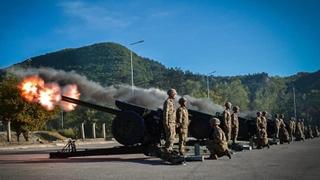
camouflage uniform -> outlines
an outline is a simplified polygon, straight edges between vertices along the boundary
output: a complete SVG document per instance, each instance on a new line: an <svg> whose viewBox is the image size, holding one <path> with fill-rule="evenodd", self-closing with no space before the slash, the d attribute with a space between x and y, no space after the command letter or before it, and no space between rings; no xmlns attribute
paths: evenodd
<svg viewBox="0 0 320 180"><path fill-rule="evenodd" d="M256 123L257 134L258 134L260 127L262 123L261 117L261 113L259 112L257 112Z"/></svg>
<svg viewBox="0 0 320 180"><path fill-rule="evenodd" d="M281 119L280 121L279 117L277 113L275 120L275 129L276 127L275 132L275 138L277 138L278 140L279 136L279 131L281 123Z"/></svg>
<svg viewBox="0 0 320 180"><path fill-rule="evenodd" d="M301 123L299 120L296 124L296 140L304 140L304 135L302 129Z"/></svg>
<svg viewBox="0 0 320 180"><path fill-rule="evenodd" d="M262 114L261 118L261 122L263 125L263 126L267 132L267 117L266 116L267 112L265 111L263 111Z"/></svg>
<svg viewBox="0 0 320 180"><path fill-rule="evenodd" d="M258 140L257 147L258 149L263 147L267 146L269 147L268 143L268 139L266 130L264 126L265 125L261 123L259 128L258 135Z"/></svg>
<svg viewBox="0 0 320 180"><path fill-rule="evenodd" d="M294 118L290 118L292 119L289 121L288 131L290 138L291 139L292 139L295 131L295 125Z"/></svg>
<svg viewBox="0 0 320 180"><path fill-rule="evenodd" d="M229 108L230 110L231 104L232 103L228 102L225 105L226 109L223 112L223 118L221 123L221 127L225 134L227 141L228 142L231 138L231 114Z"/></svg>
<svg viewBox="0 0 320 180"><path fill-rule="evenodd" d="M285 125L283 122L280 126L279 132L279 136L280 142L282 145L284 142L288 142L289 144L290 140L290 137L288 132L286 128L285 129Z"/></svg>
<svg viewBox="0 0 320 180"><path fill-rule="evenodd" d="M174 103L174 99L170 97L164 102L163 109L163 123L165 131L166 138L165 149L169 151L173 150L173 146L175 138L176 132L176 113ZM169 89L168 94L169 96L170 91Z"/></svg>
<svg viewBox="0 0 320 180"><path fill-rule="evenodd" d="M180 154L184 154L185 152L185 145L187 140L188 134L188 127L189 123L188 110L185 105L184 103L182 106L182 102L183 100L185 104L186 100L181 98L179 101L179 102L181 106L177 110L177 125L179 137L179 150Z"/></svg>
<svg viewBox="0 0 320 180"><path fill-rule="evenodd" d="M229 152L228 147L227 140L225 134L222 129L218 126L220 123L219 119L215 118L214 117L211 121L212 127L212 133L210 136L206 146L210 153L210 158L216 159L218 157L222 157L220 156L227 155L231 160L231 156Z"/></svg>
<svg viewBox="0 0 320 180"><path fill-rule="evenodd" d="M237 140L239 128L239 123L238 116L237 112L238 113L240 109L238 106L235 106L233 109L234 112L231 115L231 138L234 144Z"/></svg>
<svg viewBox="0 0 320 180"><path fill-rule="evenodd" d="M301 128L304 135L305 131L304 133L305 130L304 121L304 119L301 119Z"/></svg>
<svg viewBox="0 0 320 180"><path fill-rule="evenodd" d="M314 137L319 137L320 135L319 129L318 126L315 126L314 131Z"/></svg>
<svg viewBox="0 0 320 180"><path fill-rule="evenodd" d="M308 125L307 128L308 137L311 138L313 138L312 128L311 125Z"/></svg>

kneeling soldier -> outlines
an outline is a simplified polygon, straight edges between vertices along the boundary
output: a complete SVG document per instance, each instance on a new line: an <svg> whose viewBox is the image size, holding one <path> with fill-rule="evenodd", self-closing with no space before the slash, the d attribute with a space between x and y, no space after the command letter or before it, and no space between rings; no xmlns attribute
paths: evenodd
<svg viewBox="0 0 320 180"><path fill-rule="evenodd" d="M230 160L231 158L231 156L229 151L228 148L227 140L225 134L221 128L219 127L220 123L220 120L216 118L212 118L210 121L210 123L212 127L212 132L207 143L207 147L210 152L210 156L209 159L217 159L217 158L225 155L229 157Z"/></svg>
<svg viewBox="0 0 320 180"><path fill-rule="evenodd" d="M288 132L286 128L285 129L285 124L283 123L280 124L279 134L280 144L283 144L285 142L290 143L290 137Z"/></svg>
<svg viewBox="0 0 320 180"><path fill-rule="evenodd" d="M264 123L260 123L259 125L258 136L257 149L260 149L264 147L268 147L269 148L267 133L265 128L265 124Z"/></svg>
<svg viewBox="0 0 320 180"><path fill-rule="evenodd" d="M176 116L177 120L176 125L177 123L177 129L179 136L179 153L182 155L184 155L185 151L185 145L187 140L188 134L188 127L189 123L188 110L186 107L186 102L187 100L183 97L179 99L179 102L180 106L177 110L177 112Z"/></svg>

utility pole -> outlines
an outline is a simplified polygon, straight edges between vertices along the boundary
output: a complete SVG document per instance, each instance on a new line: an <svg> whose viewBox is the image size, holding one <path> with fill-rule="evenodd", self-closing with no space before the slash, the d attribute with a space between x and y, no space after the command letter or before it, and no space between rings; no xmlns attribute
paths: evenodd
<svg viewBox="0 0 320 180"><path fill-rule="evenodd" d="M131 50L130 51L130 56L131 70L131 83L132 93L132 97L134 94L134 85L133 70L133 54ZM139 40L141 41L134 42L129 44L129 45L133 45L137 44L142 43L145 41L143 40Z"/></svg>
<svg viewBox="0 0 320 180"><path fill-rule="evenodd" d="M297 114L296 109L296 99L295 92L295 88L293 85L293 93L294 107L294 115L295 119L297 119L297 115L296 112Z"/></svg>
<svg viewBox="0 0 320 180"><path fill-rule="evenodd" d="M209 95L210 91L209 86L209 75L211 75L215 73L217 71L213 71L213 72L207 74L207 98L209 99L210 98Z"/></svg>

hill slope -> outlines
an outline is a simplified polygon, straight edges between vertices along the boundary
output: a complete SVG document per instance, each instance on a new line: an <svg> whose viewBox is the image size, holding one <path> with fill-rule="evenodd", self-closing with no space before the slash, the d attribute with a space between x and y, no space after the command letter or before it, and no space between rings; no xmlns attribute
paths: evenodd
<svg viewBox="0 0 320 180"><path fill-rule="evenodd" d="M262 73L230 77L210 77L210 96L216 102L222 104L226 101L230 101L234 104L240 106L242 110L266 110L275 113L285 112L288 116L293 116L293 99L292 88L294 84L296 89L297 105L298 111L301 116L307 118L315 118L319 116L320 96L320 71L312 73L301 73L288 77L271 77L266 73ZM33 60L27 60L17 65L27 67L48 67L70 71L75 71L80 74L84 75L89 79L98 82L104 86L119 84L131 84L130 59L130 51L124 46L114 43L99 43L88 46L77 48L67 49L31 58ZM176 88L180 94L187 94L198 97L206 97L206 76L187 71L183 71L177 68L167 68L160 63L150 59L141 57L133 53L134 79L136 85L142 87L155 87L163 89Z"/></svg>

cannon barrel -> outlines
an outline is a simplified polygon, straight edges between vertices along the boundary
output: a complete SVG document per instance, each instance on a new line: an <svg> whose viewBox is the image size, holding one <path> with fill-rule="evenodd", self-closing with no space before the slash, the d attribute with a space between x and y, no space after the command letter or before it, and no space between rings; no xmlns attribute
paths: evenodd
<svg viewBox="0 0 320 180"><path fill-rule="evenodd" d="M107 107L94 104L83 101L76 99L65 96L62 96L62 101L79 105L94 109L96 109L96 110L105 112L110 113L116 115L120 113L122 111L120 110L114 109Z"/></svg>

